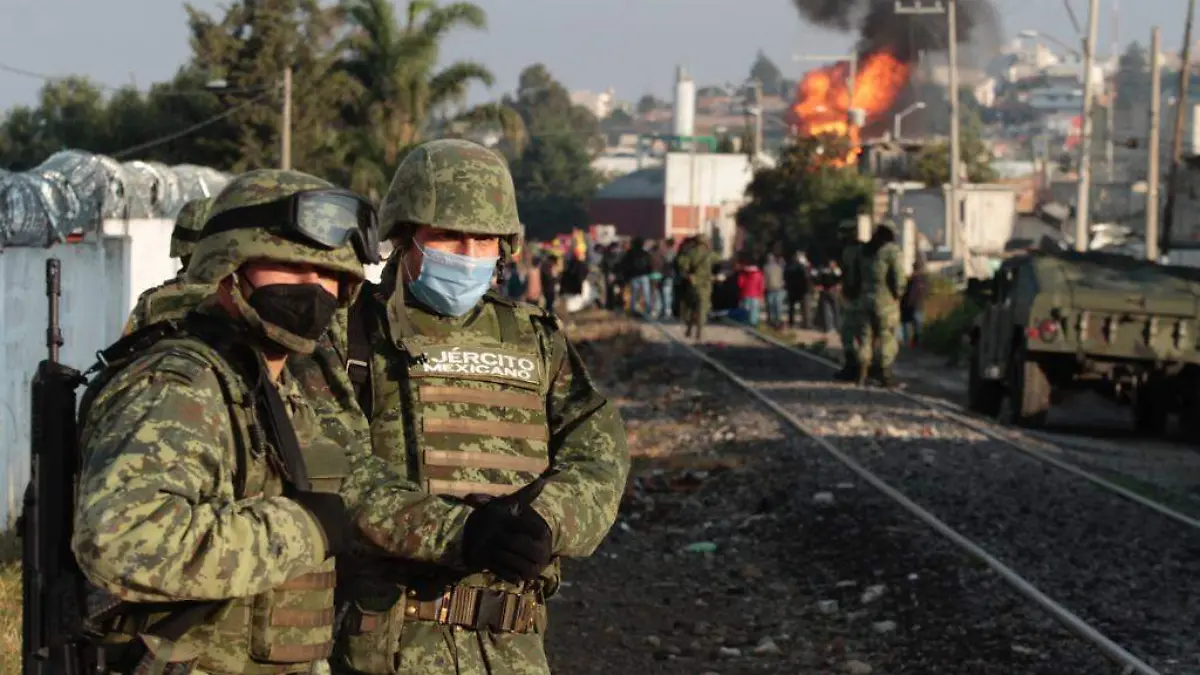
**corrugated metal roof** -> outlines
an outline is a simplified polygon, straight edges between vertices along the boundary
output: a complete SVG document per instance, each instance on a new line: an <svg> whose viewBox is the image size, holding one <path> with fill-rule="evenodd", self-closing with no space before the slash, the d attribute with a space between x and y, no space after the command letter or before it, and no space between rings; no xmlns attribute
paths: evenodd
<svg viewBox="0 0 1200 675"><path fill-rule="evenodd" d="M664 198L665 182L665 167L648 167L618 178L600 188L594 196L592 200L619 199L654 199L661 202Z"/></svg>

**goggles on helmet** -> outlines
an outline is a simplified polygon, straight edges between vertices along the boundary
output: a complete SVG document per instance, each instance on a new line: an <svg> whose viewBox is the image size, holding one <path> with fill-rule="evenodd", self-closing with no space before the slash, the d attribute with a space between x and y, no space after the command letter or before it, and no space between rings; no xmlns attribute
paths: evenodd
<svg viewBox="0 0 1200 675"><path fill-rule="evenodd" d="M330 188L304 191L271 202L226 210L212 217L205 223L199 238L237 229L261 228L280 237L333 250L351 242L362 264L379 263L378 219L376 209L367 200L348 190Z"/></svg>

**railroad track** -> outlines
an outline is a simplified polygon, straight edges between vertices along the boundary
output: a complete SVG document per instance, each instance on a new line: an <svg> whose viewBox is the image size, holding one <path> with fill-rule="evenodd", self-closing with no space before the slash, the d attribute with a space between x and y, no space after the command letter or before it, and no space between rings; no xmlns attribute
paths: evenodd
<svg viewBox="0 0 1200 675"><path fill-rule="evenodd" d="M907 392L860 388L828 382L829 370L839 365L754 331L725 326L710 327L709 340L720 330L730 337L725 347L695 346L680 338L678 330L654 323L665 336L731 380L871 486L1001 577L1011 588L1124 669L1120 672L1169 675L1200 672L1200 636L1195 628L1200 621L1200 521L1055 457L1053 445L963 414L949 404ZM970 442L941 440L947 426L970 430Z"/></svg>

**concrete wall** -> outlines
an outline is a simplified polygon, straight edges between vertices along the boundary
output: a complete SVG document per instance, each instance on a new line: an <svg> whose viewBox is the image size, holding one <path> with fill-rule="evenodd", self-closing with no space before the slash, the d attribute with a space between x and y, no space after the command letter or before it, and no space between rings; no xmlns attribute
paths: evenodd
<svg viewBox="0 0 1200 675"><path fill-rule="evenodd" d="M35 367L47 354L45 334L48 312L45 290L45 263L50 258L59 258L62 270L62 293L59 317L65 343L60 356L64 363L83 370L95 362L95 353L116 340L139 293L176 275L179 263L169 258L169 241L172 222L168 220L105 221L101 238L49 248L9 248L0 250L0 468L0 525L19 514L19 502L29 475L30 412L29 408L30 382Z"/></svg>
<svg viewBox="0 0 1200 675"><path fill-rule="evenodd" d="M3 469L0 479L0 523L5 523L20 513L19 502L29 475L30 428L30 382L37 363L47 355L45 334L48 312L45 290L45 262L53 256L62 262L62 291L60 318L65 343L61 353L62 362L81 369L91 365L96 351L117 339L128 311L128 266L132 258L130 238L106 238L101 241L56 246L50 249L30 248L9 248L0 253L0 371L0 459Z"/></svg>

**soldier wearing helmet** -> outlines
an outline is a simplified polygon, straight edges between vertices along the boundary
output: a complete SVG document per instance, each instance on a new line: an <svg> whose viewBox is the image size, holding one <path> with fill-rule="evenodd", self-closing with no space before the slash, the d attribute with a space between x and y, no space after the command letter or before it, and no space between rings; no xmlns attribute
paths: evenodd
<svg viewBox="0 0 1200 675"><path fill-rule="evenodd" d="M858 368L855 378L859 385L866 384L873 356L878 359L881 383L888 388L896 385L892 369L899 349L898 332L900 325L900 311L899 302L906 284L905 273L900 262L902 254L896 242L896 227L891 221L885 221L876 228L870 241L863 246L859 262L859 274L861 279L860 320L855 339Z"/></svg>
<svg viewBox="0 0 1200 675"><path fill-rule="evenodd" d="M858 353L855 341L861 322L859 299L861 292L860 260L862 245L858 237L858 228L856 220L844 220L839 224L838 235L843 247L841 255L843 308L840 313L841 322L838 328L842 349L844 364L842 370L835 375L835 379L846 381L854 381L857 377L859 368L857 359Z"/></svg>
<svg viewBox="0 0 1200 675"><path fill-rule="evenodd" d="M677 257L676 264L682 284L680 306L681 320L686 324L686 336L701 341L704 326L711 311L713 278L713 266L719 261L719 257L712 249L708 235L701 233L695 237L691 246Z"/></svg>
<svg viewBox="0 0 1200 675"><path fill-rule="evenodd" d="M549 673L543 643L548 599L559 589L560 558L590 556L614 522L630 465L624 431L617 409L595 389L580 358L551 313L489 291L497 266L511 256L521 235L512 180L504 159L486 148L468 141L444 139L417 146L401 163L381 207L381 235L396 245L378 286L365 290L350 316L350 373L370 423L373 449L411 479L408 506L374 524L359 521L366 537L385 549L407 548L404 565L363 556L346 562L348 607L333 665L336 672L365 673L402 672L437 674ZM397 540L393 533L397 521L412 533Z"/></svg>
<svg viewBox="0 0 1200 675"><path fill-rule="evenodd" d="M189 201L184 204L176 218L170 241L170 256L181 261L182 267L176 278L143 292L138 298L122 332L127 335L140 328L162 320L182 318L212 292L212 287L185 283L184 277L202 225L212 202L211 197Z"/></svg>
<svg viewBox="0 0 1200 675"><path fill-rule="evenodd" d="M364 279L363 265L377 256L375 210L365 200L302 172L252 171L233 180L214 200L187 272L187 281L213 288L212 294L184 319L156 323L115 344L105 352L100 373L86 392L81 409L83 463L71 545L82 571L94 587L96 606L112 608L100 629L111 672L187 672L214 675L311 672L332 653L336 554L344 549L358 508L394 508L387 492L397 479L352 434L330 439L286 364L312 353L335 312L352 304Z"/></svg>

